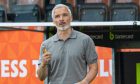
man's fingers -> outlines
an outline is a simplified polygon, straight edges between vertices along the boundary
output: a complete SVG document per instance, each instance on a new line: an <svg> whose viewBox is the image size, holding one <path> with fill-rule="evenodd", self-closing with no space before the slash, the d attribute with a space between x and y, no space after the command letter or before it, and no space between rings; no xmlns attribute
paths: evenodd
<svg viewBox="0 0 140 84"><path fill-rule="evenodd" d="M47 52L43 54L43 57L50 56L51 56L51 53L49 52Z"/></svg>
<svg viewBox="0 0 140 84"><path fill-rule="evenodd" d="M51 56L49 55L45 55L43 58L43 62L45 63L49 63L47 62L51 60Z"/></svg>
<svg viewBox="0 0 140 84"><path fill-rule="evenodd" d="M44 57L43 62L44 64L48 64L48 63L51 59L52 58L47 58L45 59Z"/></svg>
<svg viewBox="0 0 140 84"><path fill-rule="evenodd" d="M48 64L48 63L51 59L51 53L49 52L45 52L43 55L43 63L44 65Z"/></svg>
<svg viewBox="0 0 140 84"><path fill-rule="evenodd" d="M51 58L51 56L44 56L43 59L47 59Z"/></svg>

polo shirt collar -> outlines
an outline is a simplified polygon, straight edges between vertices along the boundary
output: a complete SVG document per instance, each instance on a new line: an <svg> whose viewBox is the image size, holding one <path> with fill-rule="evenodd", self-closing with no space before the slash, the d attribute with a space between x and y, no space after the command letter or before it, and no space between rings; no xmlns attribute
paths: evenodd
<svg viewBox="0 0 140 84"><path fill-rule="evenodd" d="M69 38L75 39L77 36L76 31L72 29L72 32L70 37ZM53 40L55 41L59 41L60 40L57 33L56 35L55 33Z"/></svg>

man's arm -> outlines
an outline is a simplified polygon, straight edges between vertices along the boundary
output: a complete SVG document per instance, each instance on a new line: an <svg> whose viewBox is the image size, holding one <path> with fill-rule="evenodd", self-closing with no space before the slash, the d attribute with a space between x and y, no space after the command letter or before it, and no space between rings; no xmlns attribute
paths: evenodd
<svg viewBox="0 0 140 84"><path fill-rule="evenodd" d="M38 77L41 81L45 80L46 76L47 78L48 72L47 65L44 65L42 62L39 66L39 67L37 71Z"/></svg>
<svg viewBox="0 0 140 84"><path fill-rule="evenodd" d="M45 80L45 79L48 75L48 64L51 58L51 56L50 52L45 52L43 55L43 59L40 65L39 66L38 70L37 71L38 77L41 81Z"/></svg>
<svg viewBox="0 0 140 84"><path fill-rule="evenodd" d="M89 66L89 70L86 76L83 80L78 83L79 84L90 84L90 82L94 79L95 79L96 76L98 72L98 64L96 63L92 64L87 65Z"/></svg>

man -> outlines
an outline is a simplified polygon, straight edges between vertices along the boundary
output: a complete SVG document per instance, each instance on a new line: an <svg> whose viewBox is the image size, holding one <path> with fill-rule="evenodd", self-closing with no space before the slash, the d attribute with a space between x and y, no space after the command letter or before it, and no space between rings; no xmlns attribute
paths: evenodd
<svg viewBox="0 0 140 84"><path fill-rule="evenodd" d="M96 77L98 69L97 64L97 55L95 51L95 46L93 40L87 35L82 33L75 30L70 26L70 22L72 21L72 15L70 10L67 6L62 4L57 4L52 11L52 14L53 22L55 25L57 29L57 33L53 36L48 39L42 43L41 48L40 58L39 63L39 67L37 71L38 76L40 80L44 80L47 76L49 80L49 84L88 84ZM45 49L47 50L43 55L43 50ZM51 66L49 67L48 68L48 63ZM87 72L87 68L88 66L88 70Z"/></svg>

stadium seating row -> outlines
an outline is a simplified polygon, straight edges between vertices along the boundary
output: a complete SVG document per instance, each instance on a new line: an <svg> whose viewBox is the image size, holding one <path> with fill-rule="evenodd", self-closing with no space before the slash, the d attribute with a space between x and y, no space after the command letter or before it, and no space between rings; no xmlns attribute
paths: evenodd
<svg viewBox="0 0 140 84"><path fill-rule="evenodd" d="M77 14L73 16L77 16L79 18L74 18L74 20L79 21L132 21L139 20L139 6L134 3L117 3L113 4L109 7L103 3L92 3L78 4L76 8L76 13L74 13L72 5L68 3L64 3L69 6L72 11L73 14ZM10 21L15 22L35 22L44 21L48 22L52 21L51 16L51 11L55 4L49 4L46 6L44 14L41 14L41 13L40 9L38 5L33 5L29 4L31 5L14 5L11 9L11 13L6 14L4 7L0 6L0 22Z"/></svg>

